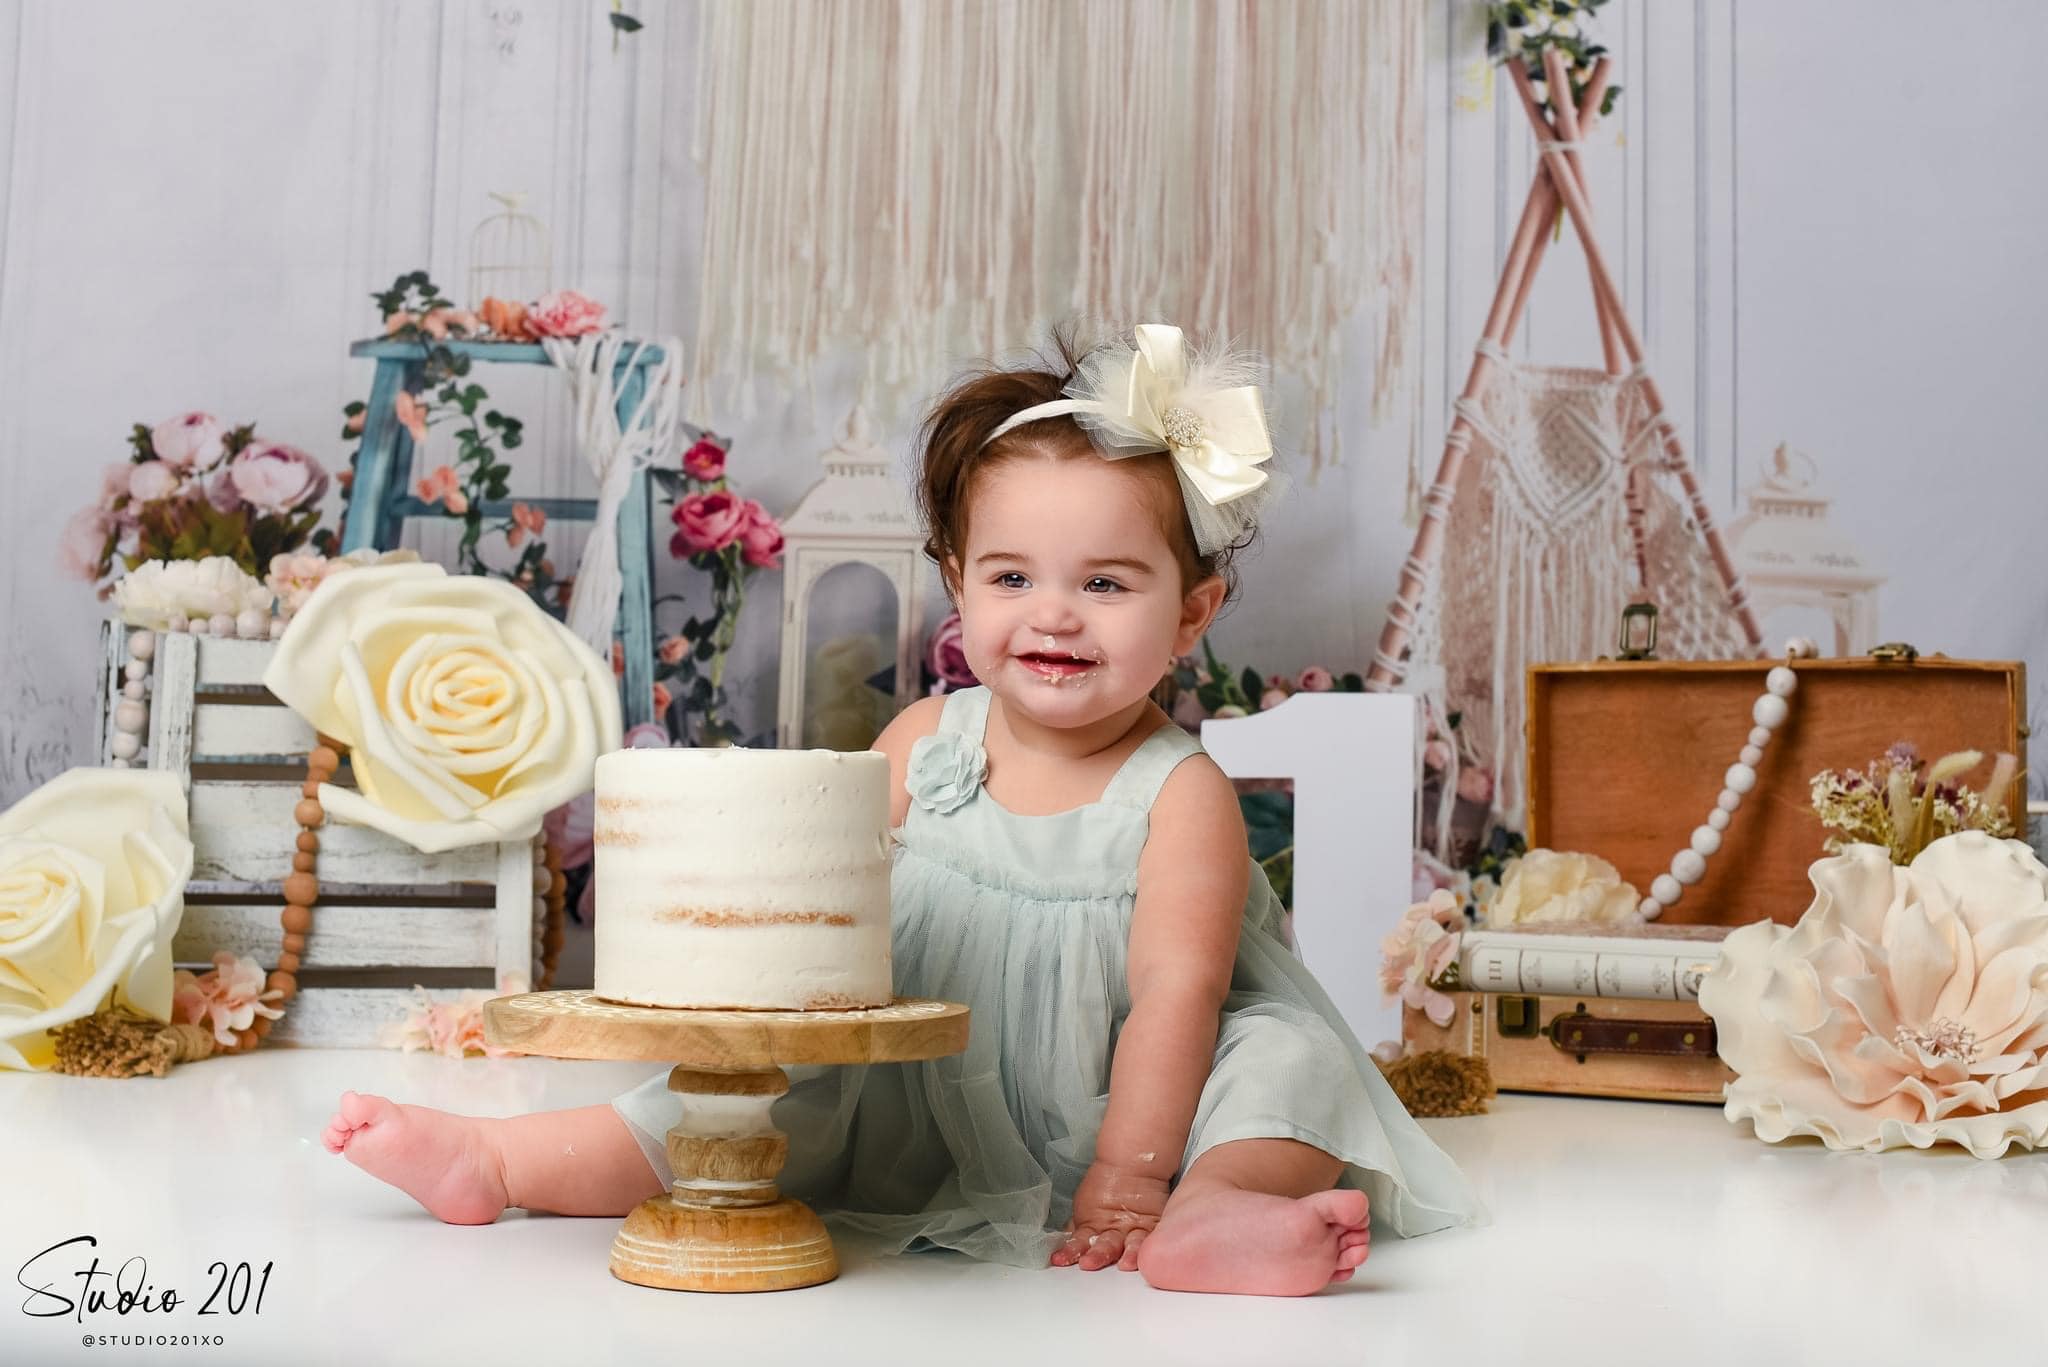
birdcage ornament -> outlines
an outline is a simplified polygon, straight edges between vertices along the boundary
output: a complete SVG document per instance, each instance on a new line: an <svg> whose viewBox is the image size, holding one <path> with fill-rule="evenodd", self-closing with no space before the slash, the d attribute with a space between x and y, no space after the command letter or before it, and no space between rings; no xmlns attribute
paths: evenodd
<svg viewBox="0 0 2048 1367"><path fill-rule="evenodd" d="M488 297L526 303L551 291L551 242L543 222L525 211L524 192L490 192L488 196L504 209L483 219L471 235L468 303L472 308Z"/></svg>

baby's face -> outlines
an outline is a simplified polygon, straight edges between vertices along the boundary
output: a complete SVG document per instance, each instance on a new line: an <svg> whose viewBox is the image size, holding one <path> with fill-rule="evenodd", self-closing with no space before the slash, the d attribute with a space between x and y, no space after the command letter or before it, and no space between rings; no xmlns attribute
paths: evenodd
<svg viewBox="0 0 2048 1367"><path fill-rule="evenodd" d="M977 677L1009 705L1048 726L1075 727L1101 720L1143 698L1167 671L1171 657L1192 647L1207 619L1188 621L1179 568L1142 484L1107 459L1024 458L1006 462L981 475L975 486L959 580L964 652Z"/></svg>

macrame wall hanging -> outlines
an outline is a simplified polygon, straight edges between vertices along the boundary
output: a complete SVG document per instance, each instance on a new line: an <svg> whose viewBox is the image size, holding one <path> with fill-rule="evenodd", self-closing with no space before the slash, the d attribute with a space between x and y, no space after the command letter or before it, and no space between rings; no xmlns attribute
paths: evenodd
<svg viewBox="0 0 2048 1367"><path fill-rule="evenodd" d="M1754 657L1762 640L1755 614L1656 385L1596 238L1579 153L1610 80L1605 58L1595 66L1576 109L1564 98L1546 113L1519 61L1507 65L1543 155L1461 397L1367 681L1375 691L1402 685L1420 695L1446 735L1451 712L1461 717L1436 822L1438 855L1447 853L1459 760L1489 765L1496 775L1492 802L1509 826L1521 827L1525 805L1524 672L1529 663L1591 659L1615 650L1624 606L1645 598L1658 608L1658 655L1675 660ZM1604 368L1559 368L1518 363L1507 352L1561 208L1585 251L1605 356ZM1572 91L1560 52L1544 52L1550 92Z"/></svg>
<svg viewBox="0 0 2048 1367"><path fill-rule="evenodd" d="M1166 318L1205 340L1252 347L1307 384L1317 414L1327 414L1339 383L1358 369L1338 353L1341 325L1361 304L1379 304L1372 387L1376 403L1410 390L1423 174L1423 10L1420 0L1331 0L1086 3L1081 0L715 0L705 6L694 152L705 177L706 210L691 404L743 409L753 379L806 382L818 365L842 353L861 357L865 390L883 406L921 394L970 357L1008 353L1052 321L1079 316L1114 325ZM1300 434L1317 463L1338 453L1328 432Z"/></svg>

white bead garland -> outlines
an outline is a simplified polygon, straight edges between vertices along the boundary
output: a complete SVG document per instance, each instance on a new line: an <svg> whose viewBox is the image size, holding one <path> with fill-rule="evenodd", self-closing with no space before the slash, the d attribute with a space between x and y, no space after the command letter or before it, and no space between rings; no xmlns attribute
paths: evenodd
<svg viewBox="0 0 2048 1367"><path fill-rule="evenodd" d="M120 700L114 705L111 716L112 733L107 740L110 767L129 768L141 755L144 737L148 729L147 683L156 643L154 632L139 629L129 634L125 648L128 659L124 666Z"/></svg>
<svg viewBox="0 0 2048 1367"><path fill-rule="evenodd" d="M1755 726L1750 730L1736 762L1724 773L1724 785L1704 824L1694 829L1687 845L1673 855L1668 873L1659 874L1652 882L1650 894L1639 903L1638 912L1646 920L1653 920L1682 897L1684 888L1704 879L1708 859L1719 851L1731 817L1757 782L1757 769L1774 732L1790 715L1790 700L1798 688L1797 674L1788 664L1774 667L1766 675L1765 690L1753 703L1751 713ZM1818 652L1810 641L1794 637L1786 643L1786 659L1813 658Z"/></svg>

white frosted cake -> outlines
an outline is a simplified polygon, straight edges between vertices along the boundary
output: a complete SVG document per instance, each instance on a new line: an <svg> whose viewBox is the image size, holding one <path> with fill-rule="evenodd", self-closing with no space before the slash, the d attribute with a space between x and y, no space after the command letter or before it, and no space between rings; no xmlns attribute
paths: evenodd
<svg viewBox="0 0 2048 1367"><path fill-rule="evenodd" d="M664 1007L829 1010L884 1006L891 1000L888 759L877 752L713 749L620 749L596 760L594 832L596 870L595 993L618 1002Z"/></svg>

